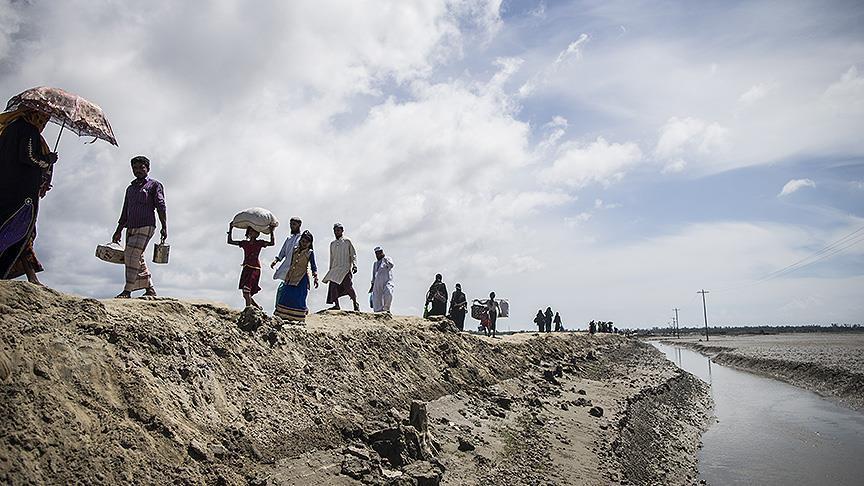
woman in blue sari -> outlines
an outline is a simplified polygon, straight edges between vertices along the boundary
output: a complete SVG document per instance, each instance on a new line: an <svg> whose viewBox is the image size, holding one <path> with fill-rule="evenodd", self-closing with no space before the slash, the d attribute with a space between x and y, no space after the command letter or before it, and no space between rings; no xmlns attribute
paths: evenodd
<svg viewBox="0 0 864 486"><path fill-rule="evenodd" d="M313 236L309 231L304 231L292 253L290 267L277 292L276 306L274 315L288 321L304 321L308 311L306 301L310 287L309 276L310 266L315 288L319 285L315 260L312 248Z"/></svg>

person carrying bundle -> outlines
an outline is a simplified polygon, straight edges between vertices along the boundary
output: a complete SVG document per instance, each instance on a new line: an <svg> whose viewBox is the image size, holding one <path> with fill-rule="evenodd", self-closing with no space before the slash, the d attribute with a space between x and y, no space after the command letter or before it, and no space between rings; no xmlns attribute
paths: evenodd
<svg viewBox="0 0 864 486"><path fill-rule="evenodd" d="M227 243L230 245L239 246L244 252L244 258L240 277L239 286L245 301L246 307L253 306L261 309L261 307L252 297L261 290L259 283L260 282L261 268L259 257L261 249L275 245L275 226L271 226L270 231L270 240L268 241L257 239L260 233L251 227L247 227L245 233L246 239L239 241L233 240L232 235L233 224L229 224Z"/></svg>

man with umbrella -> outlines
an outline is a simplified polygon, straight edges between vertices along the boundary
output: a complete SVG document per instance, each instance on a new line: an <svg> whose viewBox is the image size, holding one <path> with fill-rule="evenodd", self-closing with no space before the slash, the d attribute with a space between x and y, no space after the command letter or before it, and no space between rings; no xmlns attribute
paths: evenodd
<svg viewBox="0 0 864 486"><path fill-rule="evenodd" d="M137 156L131 159L132 171L136 178L132 181L127 189L117 228L112 238L112 242L119 243L124 227L126 231L126 242L124 256L126 283L123 291L115 298L130 298L131 292L143 289L146 296L155 296L156 292L151 280L151 275L145 261L144 252L156 229L154 210L158 215L161 225L161 239L163 243L167 237L166 208L163 185L159 182L148 177L150 169L150 160L144 156Z"/></svg>

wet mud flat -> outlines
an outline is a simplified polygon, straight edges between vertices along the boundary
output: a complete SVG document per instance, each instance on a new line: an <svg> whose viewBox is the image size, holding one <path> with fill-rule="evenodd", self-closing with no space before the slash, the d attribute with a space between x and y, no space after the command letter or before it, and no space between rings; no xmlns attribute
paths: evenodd
<svg viewBox="0 0 864 486"><path fill-rule="evenodd" d="M663 339L661 343L684 346L709 356L717 363L771 377L815 392L855 410L864 411L864 333L796 333L769 335L713 336L706 342L697 337L683 337L679 339Z"/></svg>
<svg viewBox="0 0 864 486"><path fill-rule="evenodd" d="M250 309L242 312L211 304L183 302L170 299L117 301L83 299L21 282L0 282L0 482L5 484L136 483L219 484L690 484L696 477L696 451L711 410L706 385L675 367L648 345L616 336L589 336L581 332L546 335L521 334L496 340L457 332L450 322L342 311L310 316L306 326L292 326Z"/></svg>

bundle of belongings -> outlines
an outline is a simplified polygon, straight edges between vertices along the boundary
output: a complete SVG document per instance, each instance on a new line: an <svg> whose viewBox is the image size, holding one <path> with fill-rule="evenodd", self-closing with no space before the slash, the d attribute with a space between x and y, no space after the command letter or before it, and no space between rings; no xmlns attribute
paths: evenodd
<svg viewBox="0 0 864 486"><path fill-rule="evenodd" d="M251 228L262 234L270 234L272 228L277 227L279 223L276 217L268 210L256 207L247 209L235 215L230 226L241 229Z"/></svg>

